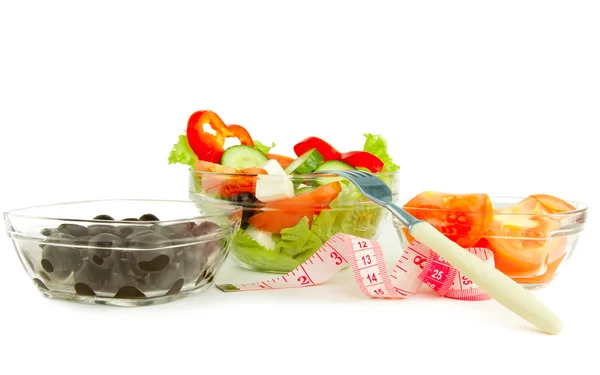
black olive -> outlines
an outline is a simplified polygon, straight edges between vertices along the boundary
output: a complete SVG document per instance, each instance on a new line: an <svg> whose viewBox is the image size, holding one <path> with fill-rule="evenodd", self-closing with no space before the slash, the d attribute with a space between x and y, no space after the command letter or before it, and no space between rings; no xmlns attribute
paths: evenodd
<svg viewBox="0 0 600 375"><path fill-rule="evenodd" d="M62 224L58 226L58 231L62 233L70 235L76 237L88 236L88 228L84 226L76 224Z"/></svg>
<svg viewBox="0 0 600 375"><path fill-rule="evenodd" d="M75 283L82 283L87 285L91 289L97 293L103 291L103 288L110 278L111 274L111 270L102 268L90 261L87 261L78 271L74 273L74 277Z"/></svg>
<svg viewBox="0 0 600 375"><path fill-rule="evenodd" d="M95 248L95 254L100 257L104 259L109 257L112 252L112 248L116 248L123 247L124 243L123 239L113 234L107 233L102 233L95 236L89 240L89 246Z"/></svg>
<svg viewBox="0 0 600 375"><path fill-rule="evenodd" d="M142 221L159 221L159 218L153 214L149 213L148 213L139 217L139 220Z"/></svg>
<svg viewBox="0 0 600 375"><path fill-rule="evenodd" d="M202 236L216 231L220 229L220 227L216 224L212 222L208 221L204 221L193 229L192 234L195 236Z"/></svg>
<svg viewBox="0 0 600 375"><path fill-rule="evenodd" d="M91 237L95 236L102 233L114 233L116 229L117 228L111 225L99 224L88 225L88 232Z"/></svg>
<svg viewBox="0 0 600 375"><path fill-rule="evenodd" d="M97 216L92 219L94 220L99 220L114 221L114 218L112 216L104 214L100 214L102 215L97 215Z"/></svg>

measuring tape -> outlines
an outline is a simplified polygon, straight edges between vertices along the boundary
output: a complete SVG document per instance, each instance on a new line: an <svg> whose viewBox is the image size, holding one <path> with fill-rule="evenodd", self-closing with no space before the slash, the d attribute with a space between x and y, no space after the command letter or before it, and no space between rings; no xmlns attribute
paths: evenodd
<svg viewBox="0 0 600 375"><path fill-rule="evenodd" d="M423 283L444 297L462 300L476 301L491 299L488 295L436 253L418 241L413 241L408 247L389 273L381 247L377 241L340 233L333 236L305 262L288 274L275 278L244 284L219 284L215 286L222 291L229 292L293 288L314 286L327 281L350 263L357 284L365 295L376 298L408 298L418 293ZM491 250L484 248L467 248L466 250L493 266L494 260Z"/></svg>

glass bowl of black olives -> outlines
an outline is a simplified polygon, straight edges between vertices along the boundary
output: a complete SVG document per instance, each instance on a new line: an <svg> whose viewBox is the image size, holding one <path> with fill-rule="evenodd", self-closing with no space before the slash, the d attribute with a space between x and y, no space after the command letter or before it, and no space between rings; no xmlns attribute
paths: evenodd
<svg viewBox="0 0 600 375"><path fill-rule="evenodd" d="M187 201L141 200L97 200L40 206L14 210L4 214L8 234L29 277L46 297L85 303L121 306L140 306L169 302L206 289L211 286L218 271L228 255L233 237L240 226L242 215L241 207L211 203L199 204Z"/></svg>

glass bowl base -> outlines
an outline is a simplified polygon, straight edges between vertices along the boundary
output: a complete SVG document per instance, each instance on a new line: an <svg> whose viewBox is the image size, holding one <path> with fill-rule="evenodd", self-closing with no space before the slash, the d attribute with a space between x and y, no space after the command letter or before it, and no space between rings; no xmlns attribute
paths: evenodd
<svg viewBox="0 0 600 375"><path fill-rule="evenodd" d="M209 288L214 283L207 283L203 285L201 284L196 288L190 290L178 292L177 294L159 296L155 297L137 298L116 298L96 296L86 296L69 293L53 291L37 286L38 289L44 297L51 299L82 303L82 304L95 305L103 305L121 307L135 307L159 305L178 300L203 291Z"/></svg>

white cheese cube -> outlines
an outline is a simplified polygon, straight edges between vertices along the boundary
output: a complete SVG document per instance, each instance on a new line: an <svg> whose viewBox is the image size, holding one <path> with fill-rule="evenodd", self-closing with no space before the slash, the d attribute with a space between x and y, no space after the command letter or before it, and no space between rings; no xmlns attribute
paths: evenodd
<svg viewBox="0 0 600 375"><path fill-rule="evenodd" d="M285 175L286 173L284 169L281 166L278 161L274 160L269 160L263 164L260 168L264 169L269 175Z"/></svg>
<svg viewBox="0 0 600 375"><path fill-rule="evenodd" d="M273 234L268 232L262 231L252 226L248 226L244 233L250 237L260 245L269 250L275 250L276 243L273 239Z"/></svg>
<svg viewBox="0 0 600 375"><path fill-rule="evenodd" d="M276 200L294 197L294 187L292 181L285 175L281 176L277 175L259 175L257 180L255 196L260 201L265 202L276 201Z"/></svg>

